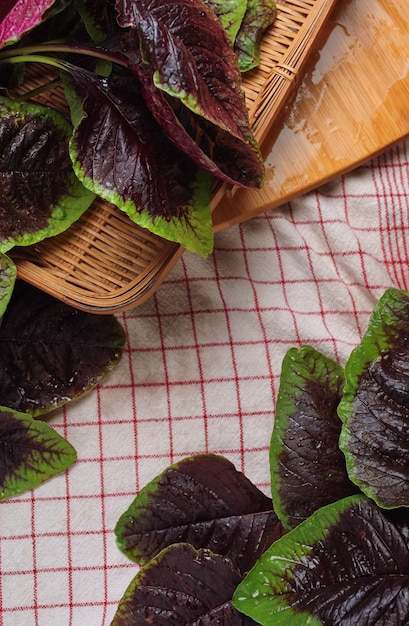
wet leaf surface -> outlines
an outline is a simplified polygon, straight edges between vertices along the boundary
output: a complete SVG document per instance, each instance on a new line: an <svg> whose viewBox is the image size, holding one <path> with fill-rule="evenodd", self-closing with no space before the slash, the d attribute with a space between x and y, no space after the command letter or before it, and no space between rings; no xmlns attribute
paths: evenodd
<svg viewBox="0 0 409 626"><path fill-rule="evenodd" d="M0 499L7 498L26 491L37 486L54 475L64 471L76 460L76 454L74 448L49 425L39 420L35 420L29 415L16 412L4 407L0 407Z"/></svg>
<svg viewBox="0 0 409 626"><path fill-rule="evenodd" d="M19 105L4 97L0 98L0 251L5 252L17 245L28 245L64 231L79 218L92 202L94 194L83 187L73 172L68 150L68 142L71 135L71 127L59 114L39 105Z"/></svg>
<svg viewBox="0 0 409 626"><path fill-rule="evenodd" d="M189 457L170 467L140 491L128 509L119 519L115 531L119 548L130 558L142 564L146 563L166 547L174 543L185 542L192 544L196 548L207 548L216 553L227 555L240 572L248 571L266 548L283 532L272 507L271 500L259 490L225 458L210 454Z"/></svg>
<svg viewBox="0 0 409 626"><path fill-rule="evenodd" d="M341 398L344 381L343 369L337 364L309 346L305 346L300 349L293 348L288 351L283 361L272 436L270 446L271 487L274 509L285 527L289 529L293 528L320 507L352 494L358 490L348 478L344 456L339 448L339 438L341 430L341 422L337 413L337 407Z"/></svg>
<svg viewBox="0 0 409 626"><path fill-rule="evenodd" d="M270 547L237 589L232 600L235 607L265 626L275 625L281 626L310 624L316 626L324 624L334 626L405 626L409 619L409 553L408 549L409 529L408 510L383 511L372 501L364 496L353 496L322 508Z"/></svg>
<svg viewBox="0 0 409 626"><path fill-rule="evenodd" d="M219 624L226 626L250 626L254 624L253 620L239 613L231 604L231 597L241 577L228 559L205 550L196 551L193 547L187 544L179 544L166 549L138 573L124 594L113 620L112 626L121 626L155 624L155 626L185 626Z"/></svg>
<svg viewBox="0 0 409 626"><path fill-rule="evenodd" d="M45 413L68 401L78 397L95 386L120 359L124 342L124 330L113 316L100 316L79 311L24 283L17 283L0 328L0 404L33 415Z"/></svg>
<svg viewBox="0 0 409 626"><path fill-rule="evenodd" d="M362 342L352 353L345 367L346 383L342 401L339 406L339 413L343 422L340 445L345 455L349 476L367 496L371 497L381 506L390 508L409 505L409 292L392 289L386 292L375 308Z"/></svg>

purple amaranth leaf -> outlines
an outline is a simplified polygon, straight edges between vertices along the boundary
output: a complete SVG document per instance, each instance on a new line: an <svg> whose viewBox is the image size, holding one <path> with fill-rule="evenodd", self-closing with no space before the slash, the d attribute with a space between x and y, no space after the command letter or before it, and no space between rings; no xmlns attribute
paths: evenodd
<svg viewBox="0 0 409 626"><path fill-rule="evenodd" d="M388 626L406 626L409 621L409 522L407 509L384 511L364 495L355 495L323 507L271 546L239 585L233 596L233 606L264 626L306 625L357 626L367 625Z"/></svg>
<svg viewBox="0 0 409 626"><path fill-rule="evenodd" d="M210 454L189 457L170 467L140 491L128 509L120 518L115 529L118 545L132 560L145 564L163 549L173 543L186 542L197 548L205 548L228 557L242 573L249 570L266 548L282 534L282 529L272 508L271 500L258 489L224 457Z"/></svg>
<svg viewBox="0 0 409 626"><path fill-rule="evenodd" d="M373 498L378 505L387 508L409 506L409 351L408 347L409 327L409 292L390 288L384 294L375 307L366 332L360 345L353 350L345 366L346 381L342 400L339 405L338 412L343 422L340 439L340 446L345 455L349 477L367 496Z"/></svg>
<svg viewBox="0 0 409 626"><path fill-rule="evenodd" d="M145 100L152 113L170 140L199 166L210 172L215 176L231 184L246 187L259 186L260 176L260 162L257 154L252 150L248 150L248 146L243 141L222 128L212 123L188 109L177 99L156 88L152 79L152 73L142 63L131 68L141 81Z"/></svg>
<svg viewBox="0 0 409 626"><path fill-rule="evenodd" d="M124 331L114 316L100 316L75 309L24 283L17 283L3 317L0 329L0 405L7 406L17 411L29 413L34 416L44 414L69 401L79 397L94 387L117 363L121 357L124 340Z"/></svg>
<svg viewBox="0 0 409 626"><path fill-rule="evenodd" d="M103 78L79 69L71 71L71 79L66 81L66 92L73 118L74 132L71 144L71 156L76 174L85 186L126 212L133 221L159 235L177 242L199 254L206 255L213 249L213 235L210 211L212 180L209 174L195 165L192 161L171 143L153 117L142 96L139 81L130 75Z"/></svg>
<svg viewBox="0 0 409 626"><path fill-rule="evenodd" d="M344 381L343 370L339 365L309 346L304 346L299 349L293 348L288 351L283 361L272 436L270 446L271 487L274 509L286 529L291 529L308 517L318 508L357 492L357 488L348 478L344 456L339 448L339 438L342 424L337 413L337 408L341 398Z"/></svg>
<svg viewBox="0 0 409 626"><path fill-rule="evenodd" d="M63 232L86 211L96 196L80 183L74 172L70 158L68 146L73 129L62 116L49 108L34 104L19 104L0 96L0 209L1 213L0 232L0 251L4 253L15 246L30 245L50 236Z"/></svg>
<svg viewBox="0 0 409 626"><path fill-rule="evenodd" d="M237 139L236 152L247 152L247 157L242 156L241 161L244 166L250 164L249 171L243 173L242 180L246 186L261 186L264 172L263 160L250 128L241 79L236 57L220 21L201 0L180 0L163 2L158 0L143 0L135 4L127 0L117 0L116 6L119 12L119 22L121 26L135 29L139 37L143 62L151 73L153 85L181 103L196 115L204 118L208 124L216 126L230 136ZM213 149L223 151L223 141ZM200 127L196 124L192 124L195 131ZM174 142L182 143L177 137ZM205 134L211 135L205 128ZM196 131L191 136L196 137Z"/></svg>
<svg viewBox="0 0 409 626"><path fill-rule="evenodd" d="M24 35L41 23L45 15L48 11L58 0L17 0L17 2L8 2L7 6L13 5L9 10L0 23L0 48L16 42Z"/></svg>
<svg viewBox="0 0 409 626"><path fill-rule="evenodd" d="M208 550L195 550L190 544L177 544L164 549L158 556L142 568L130 584L120 602L111 626L122 626L150 624L157 626L221 625L226 626L257 626L253 620L238 612L232 605L231 599L235 589L241 580L241 576L228 558L215 554Z"/></svg>

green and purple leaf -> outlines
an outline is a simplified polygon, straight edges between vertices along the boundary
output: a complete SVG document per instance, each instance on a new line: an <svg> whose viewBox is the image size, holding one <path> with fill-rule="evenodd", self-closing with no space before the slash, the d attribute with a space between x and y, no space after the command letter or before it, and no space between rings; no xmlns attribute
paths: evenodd
<svg viewBox="0 0 409 626"><path fill-rule="evenodd" d="M139 36L142 59L152 75L153 84L170 96L177 99L191 111L237 139L243 154L240 160L251 163L251 177L249 171L244 177L247 186L260 187L263 181L264 169L263 159L250 127L237 59L219 19L214 14L201 0L179 0L173 1L149 0L133 3L128 0L117 0L116 6L119 12L119 23L124 27L129 26L135 29ZM223 151L223 144L216 148Z"/></svg>
<svg viewBox="0 0 409 626"><path fill-rule="evenodd" d="M151 74L142 64L131 67L141 81L144 99L156 120L160 124L168 138L200 167L210 172L215 176L231 184L246 187L252 187L254 182L259 179L260 162L254 152L243 149L242 141L230 133L195 114L184 106L176 99L169 96L154 86Z"/></svg>
<svg viewBox="0 0 409 626"><path fill-rule="evenodd" d="M217 177L233 185L252 187L259 178L260 164L258 152L243 150L242 140L234 136L227 131L196 114L186 107L176 98L170 96L155 86L152 71L142 62L138 47L138 37L136 31L128 30L104 42L98 47L111 56L112 60L122 65L126 64L141 86L141 95L156 121L170 141L200 167Z"/></svg>
<svg viewBox="0 0 409 626"><path fill-rule="evenodd" d="M186 542L197 548L206 548L219 554L227 555L240 572L248 571L267 547L282 534L282 529L271 507L271 500L258 489L224 457L209 454L189 457L168 468L140 491L128 509L119 519L115 529L118 547L130 558L140 564L145 564L167 546L175 543Z"/></svg>
<svg viewBox="0 0 409 626"><path fill-rule="evenodd" d="M17 273L16 268L12 260L7 256L0 253L0 326L1 324L1 319L6 310L13 292Z"/></svg>
<svg viewBox="0 0 409 626"><path fill-rule="evenodd" d="M20 412L40 415L80 396L94 387L117 363L121 356L125 338L122 327L114 316L99 316L77 310L26 284L17 282L0 327L0 404Z"/></svg>
<svg viewBox="0 0 409 626"><path fill-rule="evenodd" d="M338 625L343 626L382 625L405 626L409 621L409 518L406 510L387 512L382 510L364 495L350 497L320 509L307 520L272 545L239 585L233 597L233 606L264 626Z"/></svg>
<svg viewBox="0 0 409 626"><path fill-rule="evenodd" d="M147 565L139 571L127 589L119 604L111 626L128 626L132 624L153 624L157 626L187 626L195 624L221 624L225 626L253 626L253 620L239 613L232 605L231 600L233 593L242 578L229 559L206 550L195 550L190 544L178 544L165 549Z"/></svg>
<svg viewBox="0 0 409 626"><path fill-rule="evenodd" d="M238 64L241 72L245 72L259 66L260 62L261 41L265 30L273 24L277 15L277 8L274 0L248 0L247 10L240 28L234 42L234 50L238 59Z"/></svg>
<svg viewBox="0 0 409 626"><path fill-rule="evenodd" d="M213 12L219 19L227 35L232 46L234 42L241 25L247 9L247 0L204 0L204 2Z"/></svg>
<svg viewBox="0 0 409 626"><path fill-rule="evenodd" d="M153 118L141 95L139 82L132 76L101 78L80 69L71 72L71 80L66 82L66 91L75 129L70 147L75 172L84 185L104 199L113 203L126 213L133 221L155 233L205 256L213 250L213 235L210 207L212 176L198 167L169 141L161 128Z"/></svg>
<svg viewBox="0 0 409 626"><path fill-rule="evenodd" d="M372 498L381 506L387 508L409 506L409 292L391 289L384 294L375 307L366 332L360 345L353 350L345 368L346 382L342 400L337 410L343 423L339 444L345 455L349 477L366 495Z"/></svg>
<svg viewBox="0 0 409 626"><path fill-rule="evenodd" d="M285 528L291 529L307 518L316 510L327 504L356 493L357 489L347 476L344 456L339 448L339 437L341 429L341 422L337 414L337 407L341 397L344 380L343 371L340 366L311 347L305 346L299 349L291 348L283 360L273 431L270 446L271 487L274 510Z"/></svg>
<svg viewBox="0 0 409 626"><path fill-rule="evenodd" d="M76 453L74 448L50 426L40 420L34 420L30 415L17 412L5 407L0 407L0 499L8 498L26 491L35 487L51 477L67 469L76 459Z"/></svg>
<svg viewBox="0 0 409 626"><path fill-rule="evenodd" d="M56 112L43 106L31 104L19 104L0 96L0 209L2 217L0 227L0 252L5 252L15 246L26 246L62 232L81 216L91 203L96 195L84 187L75 176L69 154L68 145L72 130L70 125Z"/></svg>

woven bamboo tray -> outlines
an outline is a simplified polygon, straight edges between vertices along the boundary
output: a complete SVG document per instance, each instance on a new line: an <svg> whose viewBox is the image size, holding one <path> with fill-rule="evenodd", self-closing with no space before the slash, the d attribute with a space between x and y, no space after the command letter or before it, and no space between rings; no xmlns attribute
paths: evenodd
<svg viewBox="0 0 409 626"><path fill-rule="evenodd" d="M61 300L79 309L104 314L120 312L141 304L155 292L184 252L182 247L150 233L135 224L120 210L106 202L96 200L79 221L62 234L28 247L14 248L10 254L16 264L18 277ZM283 0L277 3L278 14L275 22L263 38L260 66L243 76L243 83L250 120L255 136L260 146L293 92L310 52L336 0ZM212 211L216 208L226 194L231 194L233 190L223 183L215 189L212 201ZM58 91L46 101L59 109L61 100ZM37 79L33 76L34 86Z"/></svg>

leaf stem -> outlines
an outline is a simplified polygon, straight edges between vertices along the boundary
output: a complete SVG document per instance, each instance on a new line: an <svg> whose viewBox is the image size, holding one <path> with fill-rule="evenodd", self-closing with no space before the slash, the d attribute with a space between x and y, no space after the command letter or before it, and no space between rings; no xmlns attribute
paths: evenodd
<svg viewBox="0 0 409 626"><path fill-rule="evenodd" d="M27 55L22 55L12 56L7 58L6 62L10 64L14 64L30 62L34 62L47 64L55 67L61 70L66 70L74 67L73 65L65 61L60 60L50 56L39 55L35 54Z"/></svg>
<svg viewBox="0 0 409 626"><path fill-rule="evenodd" d="M90 47L77 45L59 44L44 44L36 46L28 46L17 49L9 50L3 50L0 54L0 63L14 63L30 61L34 59L38 62L47 63L64 70L64 65L68 68L73 68L74 66L63 60L47 55L50 53L64 53L77 54L94 57L98 59L110 61L120 65L127 66L126 60L122 61L118 56L107 51Z"/></svg>

